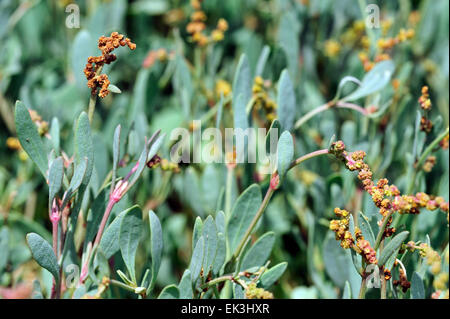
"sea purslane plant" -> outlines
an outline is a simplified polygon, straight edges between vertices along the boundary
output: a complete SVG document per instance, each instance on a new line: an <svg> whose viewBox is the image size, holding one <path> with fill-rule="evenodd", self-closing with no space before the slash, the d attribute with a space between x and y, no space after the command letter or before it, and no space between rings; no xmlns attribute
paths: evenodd
<svg viewBox="0 0 450 319"><path fill-rule="evenodd" d="M315 19L329 14L304 1L266 1L275 7L254 6L245 17L244 27L237 26L247 5L228 6L222 11L205 1L193 0L179 8L154 12L139 1L129 7L133 15L141 10L164 25L147 34L139 27L128 38L122 32L124 24L78 31L71 47L71 72L67 79L69 84L47 101L56 105L62 96L69 107L60 113L35 106L52 90L29 94L32 86L52 87L53 78L40 82L38 69L24 85L10 115L0 94L1 111L11 134L3 143L18 156L17 175L6 188L6 173L0 170L0 210L7 212L0 224L0 297L5 298L150 298L211 299L334 298L448 298L448 162L449 127L445 112L449 95L442 97L442 76L425 57L433 46L417 38L429 31L421 25L418 8L396 22L383 15L379 29L368 28L363 1L358 1L363 20L350 19L332 34L324 32ZM32 271L33 285L24 283L17 270L32 259L41 267ZM125 15L112 4L102 4L99 14ZM18 193L28 194L17 204L13 204ZM90 46L95 36L97 56ZM410 9L402 7L402 16ZM24 214L15 212L23 206Z"/></svg>

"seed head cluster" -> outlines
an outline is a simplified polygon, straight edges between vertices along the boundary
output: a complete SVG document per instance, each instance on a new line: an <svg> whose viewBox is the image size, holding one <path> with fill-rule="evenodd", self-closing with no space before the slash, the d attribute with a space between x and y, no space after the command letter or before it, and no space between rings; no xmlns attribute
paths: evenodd
<svg viewBox="0 0 450 319"><path fill-rule="evenodd" d="M228 29L228 24L226 20L222 18L219 19L216 27L211 33L208 37L204 32L206 28L205 22L207 19L205 12L201 8L201 0L191 0L191 5L194 10L190 17L190 21L186 27L186 31L191 35L191 40L199 46L204 46L212 42L221 42L224 38L224 34Z"/></svg>
<svg viewBox="0 0 450 319"><path fill-rule="evenodd" d="M372 264L377 264L376 251L371 247L370 243L362 236L361 230L357 227L355 227L355 239L349 230L349 226L350 214L347 210L342 210L336 207L334 211L336 216L341 218L338 220L332 220L330 223L330 229L335 232L336 240L339 240L341 247L345 249L352 248L355 252L363 257L367 263Z"/></svg>
<svg viewBox="0 0 450 319"><path fill-rule="evenodd" d="M253 88L252 89L254 101L254 108L257 110L263 109L267 120L270 124L277 116L276 115L277 103L272 99L270 97L267 90L270 85L270 82L265 82L261 76L257 76L254 80Z"/></svg>
<svg viewBox="0 0 450 319"><path fill-rule="evenodd" d="M344 162L347 168L351 171L358 171L358 179L361 180L365 191L371 196L374 203L383 217L379 223L384 223L384 218L388 218L384 234L384 237L390 237L396 232L395 228L391 228L392 217L395 212L402 214L419 214L421 208L432 210L440 209L446 213L448 220L449 204L441 197L435 197L422 192L416 193L416 195L402 195L399 190L394 184L390 185L386 178L382 178L375 183L373 180L373 174L368 164L364 162L365 152L363 151L347 152L343 141L337 141L330 146L330 153L336 156L340 160ZM349 213L336 207L335 214L342 219L330 221L330 229L336 233L336 239L341 241L341 247L346 248L353 247L353 239L351 235L348 231L348 219ZM368 248L363 241L358 247L363 250ZM369 254L366 258L373 258Z"/></svg>
<svg viewBox="0 0 450 319"><path fill-rule="evenodd" d="M117 32L112 32L110 37L101 36L98 41L98 48L102 51L102 56L91 56L88 58L84 73L88 81L87 85L91 90L91 95L96 95L99 88L100 90L98 96L102 98L106 97L109 93L108 88L110 82L106 74L99 74L104 64L109 64L116 60L116 55L111 52L120 46L127 46L132 50L136 49L136 44L132 43L130 39L125 37Z"/></svg>

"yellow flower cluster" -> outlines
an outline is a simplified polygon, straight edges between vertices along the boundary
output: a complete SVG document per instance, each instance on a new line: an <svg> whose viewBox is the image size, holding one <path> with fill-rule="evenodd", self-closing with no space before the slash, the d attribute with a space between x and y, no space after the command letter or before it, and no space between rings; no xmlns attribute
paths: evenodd
<svg viewBox="0 0 450 319"><path fill-rule="evenodd" d="M256 283L251 282L247 287L245 291L245 292L246 299L273 299L274 297L272 293L263 289L264 288L257 288Z"/></svg>
<svg viewBox="0 0 450 319"><path fill-rule="evenodd" d="M421 90L421 95L418 100L420 106L423 111L423 114L421 118L420 127L421 131L428 133L432 132L433 124L431 121L427 116L427 113L431 110L432 106L431 99L430 101L429 94L429 90L428 86L423 86Z"/></svg>
<svg viewBox="0 0 450 319"><path fill-rule="evenodd" d="M215 90L216 95L219 99L222 94L225 97L229 95L232 91L232 89L230 83L224 80L220 79L219 79L216 81Z"/></svg>
<svg viewBox="0 0 450 319"><path fill-rule="evenodd" d="M407 29L407 30L402 28L399 32L395 37L383 38L379 39L377 44L378 46L382 51L391 49L396 45L400 43L404 42L413 38L416 32L412 29Z"/></svg>
<svg viewBox="0 0 450 319"><path fill-rule="evenodd" d="M228 29L228 24L226 20L222 18L220 18L215 29L211 33L210 38L203 32L206 28L205 22L207 18L206 14L201 9L201 0L191 0L191 5L195 11L191 14L190 21L186 27L186 31L191 34L191 40L196 43L200 46L204 46L211 42L221 42L224 38L224 34Z"/></svg>
<svg viewBox="0 0 450 319"><path fill-rule="evenodd" d="M341 47L339 43L337 41L330 39L325 42L325 48L324 46L325 52L325 56L332 58L338 56L339 52L340 54Z"/></svg>
<svg viewBox="0 0 450 319"><path fill-rule="evenodd" d="M392 37L385 37L392 25L392 20L383 20L381 24L382 33L383 37L379 39L377 43L378 51L372 62L369 56L368 49L370 45L370 42L367 36L362 37L362 47L365 49L359 53L359 58L366 72L370 71L376 63L386 60L391 59L390 55L387 51L393 49L397 44L402 43L413 38L415 34L415 30L411 28L407 29L402 28L396 36Z"/></svg>
<svg viewBox="0 0 450 319"><path fill-rule="evenodd" d="M264 109L268 122L272 122L276 117L276 113L277 105L269 96L267 89L269 84L265 83L261 76L257 76L254 80L253 88L252 88L254 103L254 108L257 110Z"/></svg>
<svg viewBox="0 0 450 319"><path fill-rule="evenodd" d="M430 271L434 276L433 286L439 294L443 291L447 289L446 295L448 299L448 282L449 276L448 271L448 267L446 272L442 267L442 261L440 255L430 247L426 244L421 244L420 247L421 251L420 253L422 257L426 258L426 262L430 267ZM445 257L445 261L448 266L449 261L449 253L447 248Z"/></svg>
<svg viewBox="0 0 450 319"><path fill-rule="evenodd" d="M345 249L352 248L355 252L363 257L367 263L374 264L378 262L376 257L376 253L367 240L365 240L360 229L357 227L355 227L355 231L356 245L354 239L349 229L349 225L350 213L346 210L342 210L338 208L335 208L334 213L341 219L330 221L329 229L335 232L336 240L339 240L341 247Z"/></svg>
<svg viewBox="0 0 450 319"><path fill-rule="evenodd" d="M179 173L180 171L178 164L176 163L171 162L166 159L162 159L159 155L155 155L152 159L148 161L146 165L151 169L159 167L164 171L170 171L174 173Z"/></svg>
<svg viewBox="0 0 450 319"><path fill-rule="evenodd" d="M18 151L19 159L23 161L27 160L28 156L21 146L20 142L19 142L18 138L14 137L8 137L6 141L6 146L11 149L17 151Z"/></svg>

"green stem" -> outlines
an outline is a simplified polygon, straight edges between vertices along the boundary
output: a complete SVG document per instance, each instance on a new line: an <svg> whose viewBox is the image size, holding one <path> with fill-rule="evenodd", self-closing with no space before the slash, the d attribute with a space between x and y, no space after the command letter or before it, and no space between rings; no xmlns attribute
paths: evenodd
<svg viewBox="0 0 450 319"><path fill-rule="evenodd" d="M414 191L415 183L418 174L424 162L430 153L434 150L441 140L445 138L449 133L449 127L446 127L448 128L444 131L437 137L430 144L421 155L419 159L414 166L412 175L410 179L410 181L407 188L406 194L410 194ZM400 215L397 215L393 223L393 226L395 227L403 220L401 219L407 218Z"/></svg>
<svg viewBox="0 0 450 319"><path fill-rule="evenodd" d="M90 124L92 124L93 117L96 105L97 95L91 93L89 101L88 110L88 116ZM101 66L96 70L95 75L96 76L100 75L100 74L102 70L102 66Z"/></svg>
<svg viewBox="0 0 450 319"><path fill-rule="evenodd" d="M95 109L97 96L93 94L90 95L88 110L88 116L90 124L92 124L92 121Z"/></svg>
<svg viewBox="0 0 450 319"><path fill-rule="evenodd" d="M409 194L413 191L415 184L415 179L419 170L420 170L423 164L428 156L436 147L440 142L443 139L449 134L449 129L447 126L447 129L438 136L433 141L425 150L421 155L419 159L415 165L413 175L407 190L407 194Z"/></svg>
<svg viewBox="0 0 450 319"><path fill-rule="evenodd" d="M300 127L310 119L316 115L330 108L331 106L330 102L328 102L316 108L315 108L304 115L298 120L297 121L294 126L294 129L298 129Z"/></svg>
<svg viewBox="0 0 450 319"><path fill-rule="evenodd" d="M259 220L268 204L270 199L274 192L274 189L270 186L267 191L263 201L260 206L258 210L246 232L239 244L235 253L234 256L236 259L240 254L240 253L244 246L248 238Z"/></svg>
<svg viewBox="0 0 450 319"><path fill-rule="evenodd" d="M225 275L211 280L207 282L201 286L202 289L210 287L225 281L231 281L233 280L233 276L231 275Z"/></svg>
<svg viewBox="0 0 450 319"><path fill-rule="evenodd" d="M304 115L298 120L297 121L294 126L294 129L297 129L313 117L318 114L329 109L334 108L332 107L350 109L358 112L365 116L369 115L369 112L364 108L358 105L339 100L337 101L333 100L315 108Z"/></svg>
<svg viewBox="0 0 450 319"><path fill-rule="evenodd" d="M228 166L227 173L226 185L225 196L225 215L227 219L228 219L231 213L231 203L233 176L233 168L229 167Z"/></svg>
<svg viewBox="0 0 450 319"><path fill-rule="evenodd" d="M114 200L109 200L102 219L99 228L97 235L95 239L94 246L92 247L96 247L99 244L102 237L103 232L110 214L116 202L112 201Z"/></svg>
<svg viewBox="0 0 450 319"><path fill-rule="evenodd" d="M366 278L363 278L361 283L360 290L358 297L358 299L363 299L365 298L366 286Z"/></svg>
<svg viewBox="0 0 450 319"><path fill-rule="evenodd" d="M244 247L247 240L263 213L268 204L270 199L275 191L270 185L265 196L257 212L243 237L240 242L233 256L236 258L240 255L241 251ZM305 155L298 158L291 163L288 170L289 170L303 162L307 160L318 156L327 154L329 153L328 149L322 149L324 150L319 150ZM276 177L278 173L276 172L272 175L272 179Z"/></svg>
<svg viewBox="0 0 450 319"><path fill-rule="evenodd" d="M387 295L387 291L386 282L384 275L382 275L381 278L381 299L386 299ZM384 240L382 240L380 244L380 254L383 250L384 246Z"/></svg>
<svg viewBox="0 0 450 319"><path fill-rule="evenodd" d="M135 288L134 288L123 283L119 281L112 279L110 279L110 284L112 284L119 287L129 291L131 292L135 292Z"/></svg>
<svg viewBox="0 0 450 319"><path fill-rule="evenodd" d="M376 252L379 246L383 238L384 232L387 224L390 218L394 212L392 209L384 218L383 223L378 232L374 248L374 249Z"/></svg>

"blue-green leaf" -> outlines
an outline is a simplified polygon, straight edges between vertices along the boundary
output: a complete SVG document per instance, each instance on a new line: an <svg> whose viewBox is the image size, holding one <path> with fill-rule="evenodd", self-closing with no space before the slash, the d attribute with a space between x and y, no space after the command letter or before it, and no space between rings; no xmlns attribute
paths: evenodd
<svg viewBox="0 0 450 319"><path fill-rule="evenodd" d="M213 266L213 274L217 275L218 274L219 274L225 262L226 258L226 252L227 254L226 247L226 241L225 237L223 233L219 232L218 235L218 246L216 255Z"/></svg>
<svg viewBox="0 0 450 319"><path fill-rule="evenodd" d="M287 262L282 262L267 270L261 275L260 282L261 286L265 289L267 289L271 286L282 276L285 271L287 267Z"/></svg>
<svg viewBox="0 0 450 319"><path fill-rule="evenodd" d="M275 233L271 232L267 232L256 241L246 253L244 256L243 261L241 265L241 270L245 270L249 269L253 267L262 267L269 257L271 253L273 246L275 242Z"/></svg>
<svg viewBox="0 0 450 319"><path fill-rule="evenodd" d="M411 299L425 299L425 290L423 280L420 275L416 272L414 272L411 281Z"/></svg>
<svg viewBox="0 0 450 319"><path fill-rule="evenodd" d="M360 216L359 220L359 224L362 232L363 237L367 240L368 240L372 248L375 244L375 237L372 228L368 219L362 212L359 212L359 216Z"/></svg>
<svg viewBox="0 0 450 319"><path fill-rule="evenodd" d="M189 269L186 269L184 272L182 277L178 285L179 293L179 298L182 299L193 299L194 295L193 294L192 283L191 274Z"/></svg>
<svg viewBox="0 0 450 319"><path fill-rule="evenodd" d="M36 126L31 119L29 112L25 105L21 101L17 101L15 108L15 122L18 138L22 147L29 156L33 162L37 165L44 177L47 177L48 164L46 150L43 142L38 133Z"/></svg>
<svg viewBox="0 0 450 319"><path fill-rule="evenodd" d="M94 151L89 120L88 115L84 112L82 112L79 117L77 123L75 131L75 161L76 165L81 165L81 162L85 161L85 158L87 158L87 165L85 173L82 181L82 185L87 186L90 180L93 168L94 162Z"/></svg>
<svg viewBox="0 0 450 319"><path fill-rule="evenodd" d="M227 238L231 254L234 253L248 228L258 209L262 201L261 190L257 184L253 184L245 190L239 197L233 207L227 226Z"/></svg>
<svg viewBox="0 0 450 319"><path fill-rule="evenodd" d="M218 246L218 240L217 229L214 221L212 217L208 216L204 223L202 232L202 236L205 241L205 254L203 264L203 269L205 276L209 273L212 269Z"/></svg>
<svg viewBox="0 0 450 319"><path fill-rule="evenodd" d="M31 251L33 258L39 265L47 270L52 274L58 284L60 278L59 275L59 265L53 250L49 243L36 233L29 233L26 237L27 243Z"/></svg>
<svg viewBox="0 0 450 319"><path fill-rule="evenodd" d="M397 250L400 246L406 239L408 237L409 233L408 231L403 231L395 236L384 248L379 259L378 264L380 267L384 265L387 261Z"/></svg>
<svg viewBox="0 0 450 319"><path fill-rule="evenodd" d="M294 156L294 148L292 134L288 131L284 131L281 136L278 142L277 151L277 168L280 180L281 181L289 168Z"/></svg>
<svg viewBox="0 0 450 319"><path fill-rule="evenodd" d="M126 212L122 219L120 227L119 238L119 244L122 257L128 270L132 280L136 283L135 268L135 258L136 252L142 232L142 212L138 207L134 207L134 208Z"/></svg>
<svg viewBox="0 0 450 319"><path fill-rule="evenodd" d="M240 58L235 75L232 88L233 98L232 104L233 106L233 112L235 113L237 112L236 105L239 95L242 95L241 102L244 106L244 111L246 105L249 101L251 97L252 91L252 82L250 66L247 58L244 53Z"/></svg>
<svg viewBox="0 0 450 319"><path fill-rule="evenodd" d="M192 282L196 282L200 274L203 263L204 258L205 244L204 238L201 236L196 243L195 247L193 251L189 268L191 275Z"/></svg>
<svg viewBox="0 0 450 319"><path fill-rule="evenodd" d="M167 286L163 289L158 297L158 299L178 299L180 298L180 294L179 290L177 286L172 284L172 285Z"/></svg>
<svg viewBox="0 0 450 319"><path fill-rule="evenodd" d="M287 70L285 69L281 74L280 79L278 84L277 111L278 118L281 124L282 130L287 130L288 132L292 128L294 121L296 105L296 99L294 89L294 87Z"/></svg>
<svg viewBox="0 0 450 319"><path fill-rule="evenodd" d="M119 245L119 237L120 227L122 220L124 216L131 208L122 212L118 215L116 217L110 224L106 229L101 239L99 247L104 254L107 259L111 258L120 248Z"/></svg>
<svg viewBox="0 0 450 319"><path fill-rule="evenodd" d="M378 63L366 74L361 82L361 86L354 91L354 92L347 96L342 99L344 101L354 101L358 99L362 98L379 91L385 87L389 82L394 72L395 68L394 64L391 60L387 60Z"/></svg>
<svg viewBox="0 0 450 319"><path fill-rule="evenodd" d="M59 157L52 161L52 162L49 169L49 174L48 178L49 182L49 204L50 206L52 202L57 193L59 192L62 186L62 183L64 174L63 165L63 161L62 157Z"/></svg>
<svg viewBox="0 0 450 319"><path fill-rule="evenodd" d="M265 45L262 50L257 63L255 75L258 76L262 76L263 74L264 68L268 59L270 52L270 47L267 45Z"/></svg>
<svg viewBox="0 0 450 319"><path fill-rule="evenodd" d="M152 276L149 288L151 290L153 287L160 267L163 249L163 239L162 228L159 220L156 214L151 210L148 212L149 220L150 232L151 252L152 272Z"/></svg>

